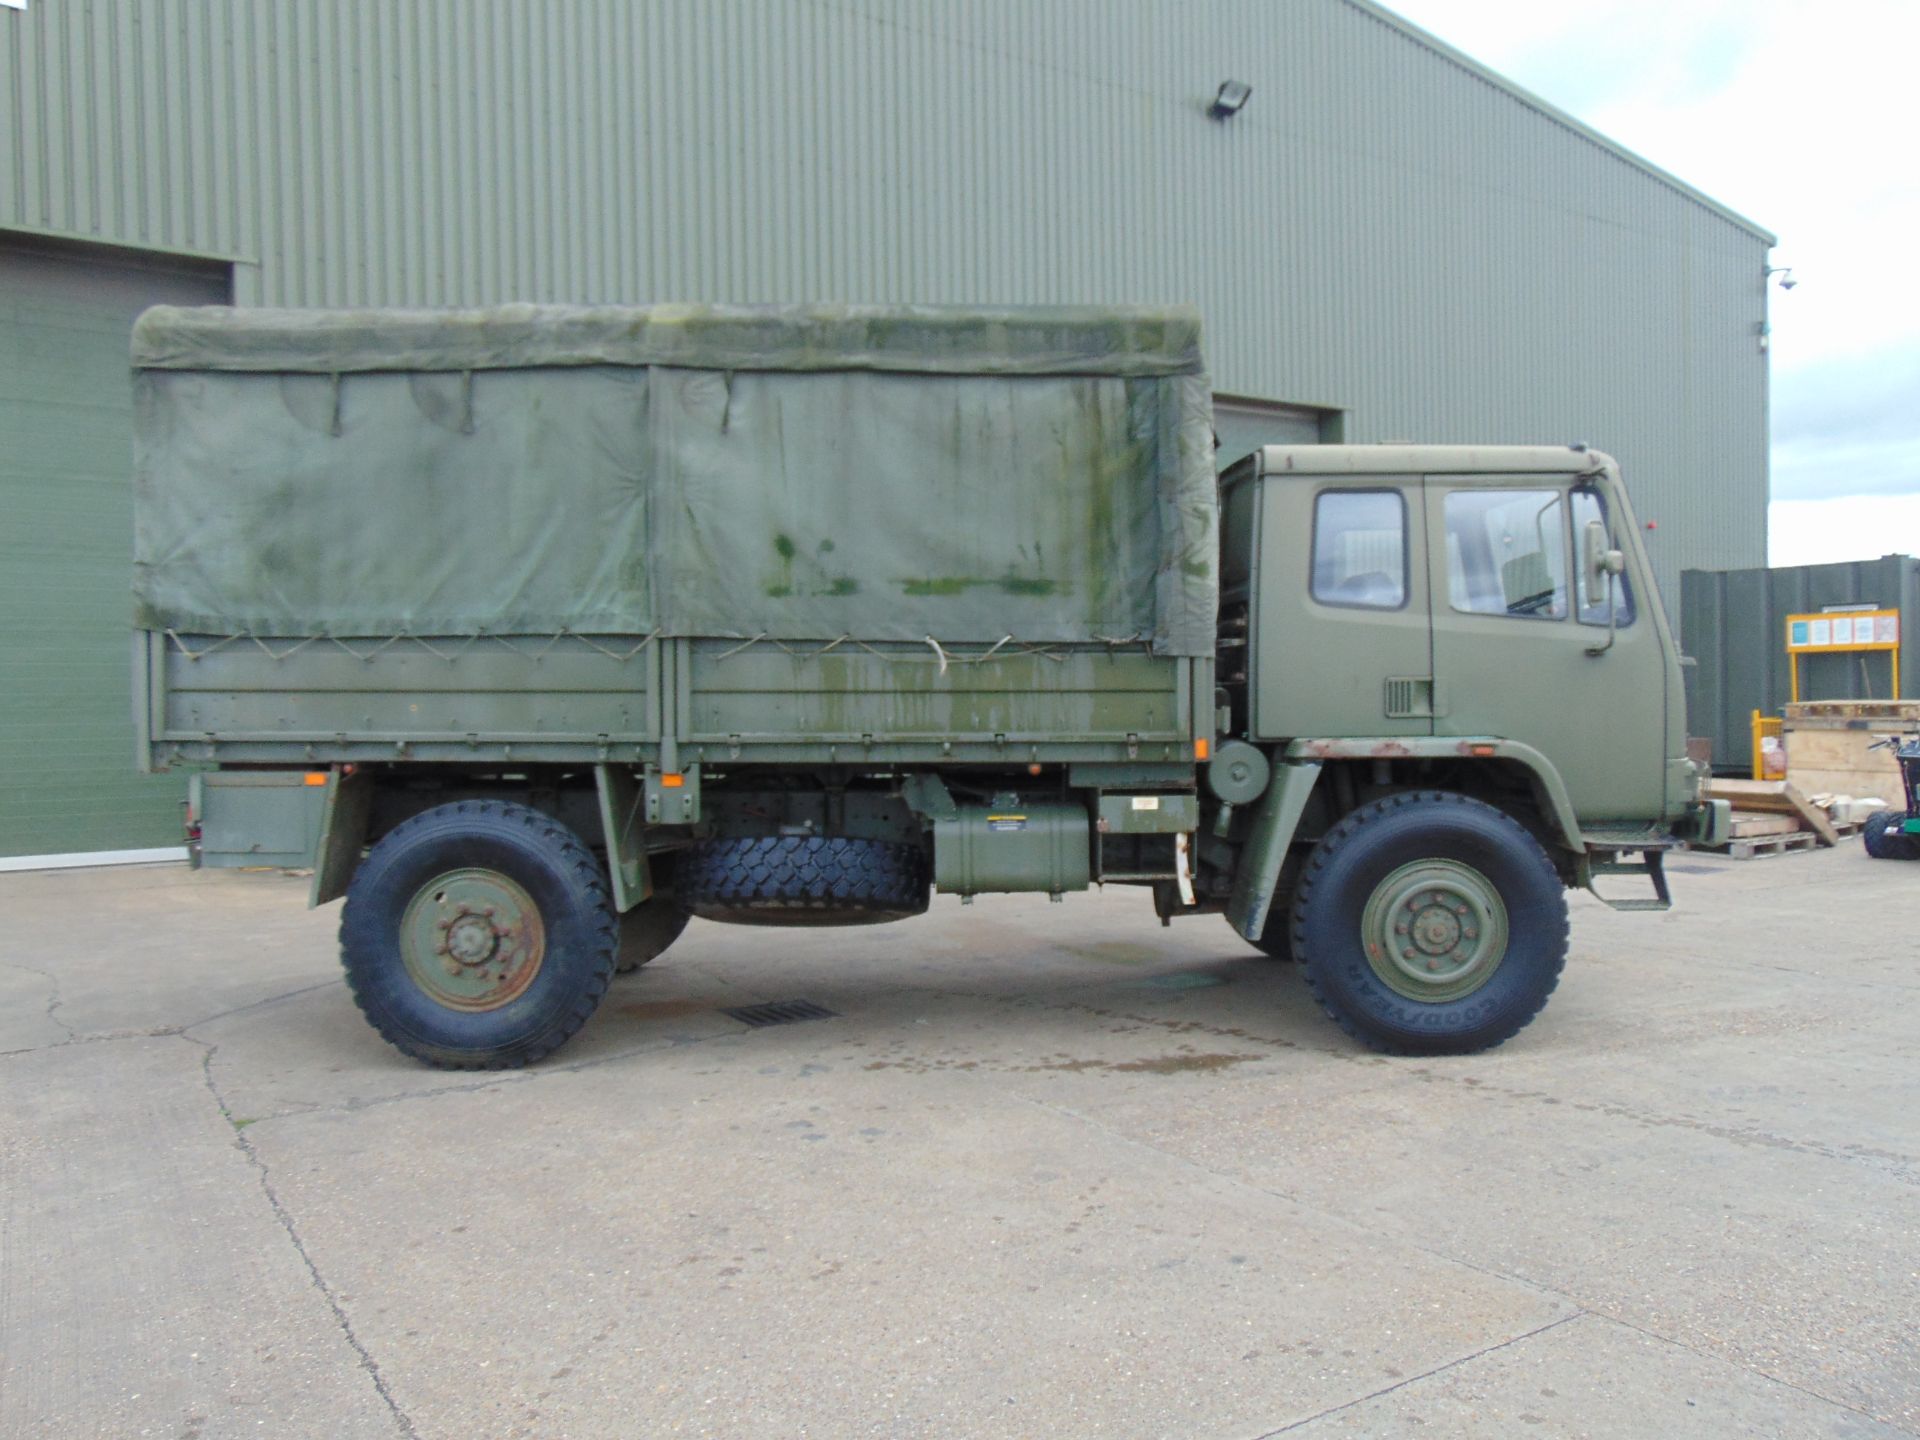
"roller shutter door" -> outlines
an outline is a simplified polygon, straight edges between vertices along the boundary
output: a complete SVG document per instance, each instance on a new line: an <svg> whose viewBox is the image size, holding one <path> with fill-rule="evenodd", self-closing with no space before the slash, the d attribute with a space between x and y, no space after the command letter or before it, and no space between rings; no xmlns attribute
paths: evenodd
<svg viewBox="0 0 1920 1440"><path fill-rule="evenodd" d="M1312 409L1226 397L1215 397L1214 424L1219 444L1216 454L1216 468L1223 469L1259 446L1270 444L1315 444L1332 438L1326 431L1329 413Z"/></svg>
<svg viewBox="0 0 1920 1440"><path fill-rule="evenodd" d="M179 845L184 778L140 776L134 769L129 628L131 527L129 331L136 315L151 303L226 303L231 273L225 265L193 264L0 236L0 619L0 857L131 850Z"/></svg>

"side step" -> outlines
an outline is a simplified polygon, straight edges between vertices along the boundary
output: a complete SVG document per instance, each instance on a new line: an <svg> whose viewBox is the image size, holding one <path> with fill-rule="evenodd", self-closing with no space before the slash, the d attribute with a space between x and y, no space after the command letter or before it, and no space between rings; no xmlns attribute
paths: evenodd
<svg viewBox="0 0 1920 1440"><path fill-rule="evenodd" d="M1596 879L1603 875L1643 876L1651 881L1655 896L1650 899L1614 899L1602 894L1590 882L1589 891L1612 909L1627 912L1665 912L1673 907L1664 867L1665 847L1639 849L1640 859L1637 863L1621 858L1633 851L1629 848L1598 850L1592 853L1589 862L1591 876Z"/></svg>

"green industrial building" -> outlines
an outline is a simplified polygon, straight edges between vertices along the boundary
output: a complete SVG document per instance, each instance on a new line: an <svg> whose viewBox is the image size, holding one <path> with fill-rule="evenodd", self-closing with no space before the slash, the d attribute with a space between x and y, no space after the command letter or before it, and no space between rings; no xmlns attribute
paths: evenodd
<svg viewBox="0 0 1920 1440"><path fill-rule="evenodd" d="M155 852L178 844L181 778L136 776L129 694L129 326L145 305L456 306L512 301L659 302L1191 303L1205 314L1223 463L1263 440L1590 442L1622 461L1670 603L1681 571L1764 564L1767 481L1766 232L1365 0L542 0L7 0L0 8L0 843L0 866Z"/></svg>

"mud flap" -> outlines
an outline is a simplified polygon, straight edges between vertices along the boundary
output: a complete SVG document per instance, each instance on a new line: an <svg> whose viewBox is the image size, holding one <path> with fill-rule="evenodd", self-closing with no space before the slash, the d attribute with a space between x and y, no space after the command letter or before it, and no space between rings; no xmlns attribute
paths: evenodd
<svg viewBox="0 0 1920 1440"><path fill-rule="evenodd" d="M366 845L374 787L367 774L347 773L337 765L329 773L319 840L315 853L308 908L314 908L344 896Z"/></svg>
<svg viewBox="0 0 1920 1440"><path fill-rule="evenodd" d="M1237 932L1250 941L1256 940L1264 930L1282 867L1302 813L1322 768L1318 763L1287 762L1276 766L1274 779L1265 792L1237 872L1226 914Z"/></svg>
<svg viewBox="0 0 1920 1440"><path fill-rule="evenodd" d="M644 823L641 813L644 797L642 787L627 768L602 764L595 766L598 797L615 913L624 914L652 896L653 890L646 849Z"/></svg>

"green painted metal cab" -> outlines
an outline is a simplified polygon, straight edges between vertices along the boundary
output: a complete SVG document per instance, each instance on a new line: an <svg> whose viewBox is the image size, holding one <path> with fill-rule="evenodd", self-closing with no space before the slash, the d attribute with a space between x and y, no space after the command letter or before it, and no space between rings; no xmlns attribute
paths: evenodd
<svg viewBox="0 0 1920 1440"><path fill-rule="evenodd" d="M1287 848L1308 845L1369 797L1427 786L1486 799L1539 835L1569 883L1592 885L1595 874L1641 874L1655 884L1653 900L1609 900L1632 909L1667 903L1661 856L1682 834L1709 831L1726 817L1700 800L1701 777L1686 759L1681 665L1615 461L1584 447L1266 446L1223 476L1222 682L1234 734L1279 752L1295 768L1293 781L1338 767L1291 819L1283 841L1262 832L1251 838L1265 860L1238 868L1232 917L1254 939L1289 893L1278 881Z"/></svg>
<svg viewBox="0 0 1920 1440"><path fill-rule="evenodd" d="M1248 738L1265 743L1361 736L1418 742L1490 739L1529 747L1549 759L1580 831L1657 828L1679 819L1696 797L1686 760L1680 660L1615 462L1600 452L1560 447L1270 446L1239 464L1223 480L1224 615L1248 635L1249 675L1228 682Z"/></svg>

